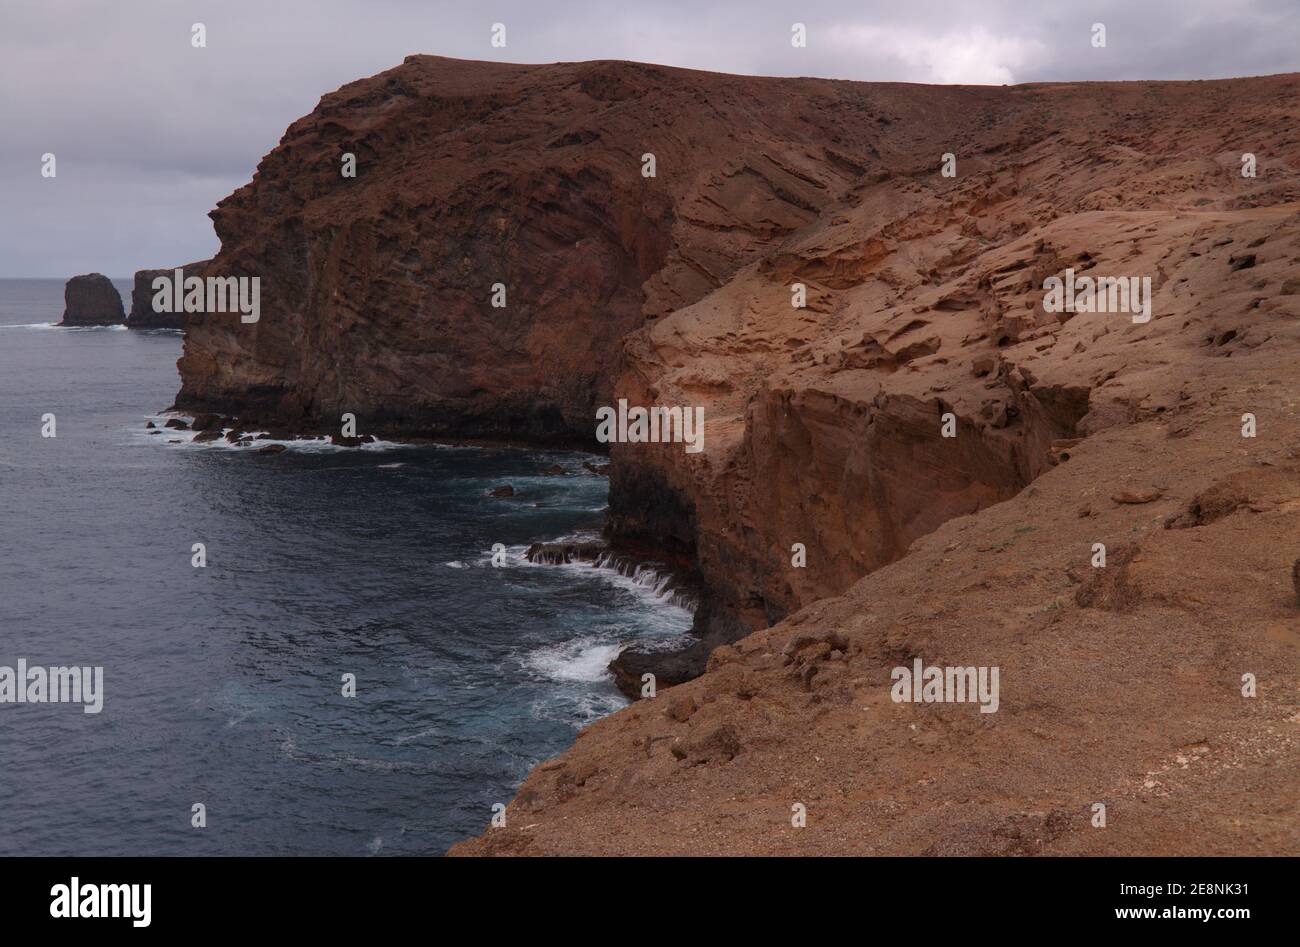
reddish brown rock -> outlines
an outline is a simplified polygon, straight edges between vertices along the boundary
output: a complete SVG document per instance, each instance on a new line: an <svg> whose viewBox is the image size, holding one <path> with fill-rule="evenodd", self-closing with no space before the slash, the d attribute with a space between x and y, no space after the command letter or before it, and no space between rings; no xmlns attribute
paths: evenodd
<svg viewBox="0 0 1300 947"><path fill-rule="evenodd" d="M632 551L701 573L708 590L696 630L714 636L682 673L702 668L711 647L847 587L947 520L1009 498L1064 457L1057 446L1157 410L1142 360L1196 360L1208 325L1229 318L1198 301L1241 291L1217 246L1259 243L1255 272L1283 286L1287 255L1270 250L1292 224L1279 203L1300 195L1294 173L1247 181L1207 162L1226 102L1241 121L1278 126L1296 77L1189 83L934 87L729 76L618 62L520 66L413 56L397 68L327 94L212 216L223 245L212 269L262 277L262 321L246 326L235 316L201 316L187 333L179 404L292 427L330 427L348 410L377 432L592 443L595 408L625 396L633 405L674 404L705 408L706 450L688 455L679 445L613 444L609 536ZM1156 319L1142 327L1122 315L1077 314L1063 321L1043 310L1043 280L1069 267L1154 277ZM1225 352L1265 343L1265 328L1229 325L1209 334ZM1182 159L1193 163L1174 187L1156 169ZM959 153L958 177L939 176L937 154ZM1285 318L1296 297L1279 295L1268 320ZM357 178L338 174L342 153L357 154ZM791 307L792 283L807 287L807 309ZM806 568L790 566L795 542L808 549ZM642 155L655 154L656 177L642 177ZM505 285L506 307L492 307L493 284ZM943 417L953 418L956 437L937 437ZM1059 137L1086 127L1066 149Z"/></svg>
<svg viewBox="0 0 1300 947"><path fill-rule="evenodd" d="M1254 460L1280 465L1300 438L1300 420L1286 406L1300 345L1300 297L1282 291L1295 276L1300 224L1299 78L964 88L732 77L619 62L521 66L418 58L328 95L215 213L222 271L263 277L261 323L205 315L187 330L179 406L287 426L330 428L349 410L371 431L592 444L595 408L615 402L704 408L704 451L669 443L610 446L610 544L688 571L705 583L693 648L677 655L621 653L613 670L626 694L649 672L700 707L683 725L638 705L595 723L564 759L589 777L580 795L547 773L531 775L513 806L536 814L526 847L504 835L461 850L587 853L922 853L960 837L965 851L1079 853L1293 852L1294 745L1284 728L1297 682L1290 583L1300 490L1184 529L1161 529L1149 507L1104 502L1130 483L1160 483L1171 497L1196 497ZM900 708L887 697L891 666L918 656L1001 667L1005 690L996 725L971 707ZM1046 312L1043 281L1066 271L1152 278L1152 315ZM1052 814L1121 799L1129 820L1123 832L1094 832ZM1091 573L1090 549L1121 536L1138 552ZM1243 135L1271 158L1257 179L1237 173ZM1272 683L1246 703L1233 683L1243 667ZM806 831L788 825L795 787L813 802ZM1229 246L1256 246L1248 273L1229 266ZM1214 763L1180 770L1210 733ZM1242 413L1260 413L1260 437L1239 437ZM338 176L341 153L358 155L357 179ZM957 178L937 173L946 151L958 155ZM646 152L656 155L657 177L640 176ZM793 283L806 287L806 307L791 306ZM508 306L490 305L498 281Z"/></svg>
<svg viewBox="0 0 1300 947"><path fill-rule="evenodd" d="M881 134L873 120L883 107L865 87L828 81L747 79L620 62L522 66L411 56L403 65L325 96L316 111L292 126L249 184L222 202L212 214L222 245L214 270L262 278L262 319L244 326L233 316L202 316L186 342L179 405L212 407L307 426L352 410L373 429L591 444L594 408L611 400L623 336L645 323L705 295L779 239L817 220L820 211L857 182ZM357 155L356 178L339 174L344 152ZM657 177L642 177L642 154L656 156ZM505 308L491 305L496 283L505 286Z"/></svg>
<svg viewBox="0 0 1300 947"><path fill-rule="evenodd" d="M1153 502L1161 498L1163 494L1161 490L1153 488L1144 488L1140 489L1126 490L1112 494L1111 498L1113 502L1121 504L1138 505Z"/></svg>

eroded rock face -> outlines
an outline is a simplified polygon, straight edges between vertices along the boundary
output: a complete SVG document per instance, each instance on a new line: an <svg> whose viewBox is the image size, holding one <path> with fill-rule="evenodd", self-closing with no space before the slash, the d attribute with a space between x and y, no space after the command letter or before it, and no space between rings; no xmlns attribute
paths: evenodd
<svg viewBox="0 0 1300 947"><path fill-rule="evenodd" d="M262 278L262 321L242 326L235 315L197 317L187 331L179 406L297 428L330 428L346 410L374 433L521 439L592 447L595 408L625 397L631 404L703 407L706 449L693 455L677 444L612 445L608 537L613 547L699 576L705 589L696 620L704 643L663 670L673 680L700 673L712 648L849 588L946 522L1012 498L1099 432L1174 410L1185 377L1208 356L1245 356L1277 336L1272 323L1294 310L1294 210L1300 149L1279 139L1261 176L1244 180L1236 162L1249 129L1290 127L1297 77L1190 83L1077 84L964 88L736 77L617 62L522 66L413 57L391 71L342 87L289 129L252 180L212 213L223 246L212 271ZM1153 318L1047 311L1043 282L1065 271L1151 277ZM630 680L662 659L628 654L615 672ZM939 174L946 152L957 157L956 178ZM356 155L356 178L339 174L345 154Z"/></svg>
<svg viewBox="0 0 1300 947"><path fill-rule="evenodd" d="M460 853L1198 854L1295 852L1295 537L1300 526L1295 365L1300 343L1300 143L1285 134L1300 118L1300 76L1224 81L961 88L731 77L622 63L515 66L413 57L400 67L329 94L215 213L223 274L263 277L262 322L205 315L187 331L180 405L294 427L331 426L348 410L370 431L591 443L595 407L615 402L703 407L706 449L693 455L677 444L617 444L611 447L609 541L633 560L653 559L701 578L697 647L669 657L625 653L614 669L627 693L655 672L660 694L592 724L571 750L534 770L511 805L509 826L459 846ZM1001 668L1001 711L890 703L891 668L914 658ZM1045 309L1044 279L1064 273L1151 277L1151 318ZM1123 831L1096 832L1088 822L1093 801L1106 800L1125 819ZM1239 176L1245 148L1269 155L1256 179ZM1243 701L1237 678L1247 668L1269 685ZM1096 542L1111 544L1113 573L1089 565ZM808 803L808 827L791 830L790 805ZM357 155L357 178L339 176L342 154ZM1268 436L1241 438L1247 412ZM938 173L947 152L956 155L957 177ZM644 154L656 155L656 177L641 177ZM506 308L491 307L496 282L506 286Z"/></svg>
<svg viewBox="0 0 1300 947"><path fill-rule="evenodd" d="M856 183L878 137L874 94L848 83L750 79L615 62L527 66L461 62L417 55L397 68L325 96L315 112L293 125L250 182L212 213L223 247L213 266L225 275L262 276L262 320L252 328L216 315L197 320L186 342L179 402L308 425L350 410L372 430L593 443L595 406L610 403L627 333L705 295L785 237L810 224ZM356 155L356 178L341 176L343 154ZM643 155L653 153L656 177L643 177ZM496 283L504 285L505 308L492 306Z"/></svg>
<svg viewBox="0 0 1300 947"><path fill-rule="evenodd" d="M1300 793L1297 759L1297 609L1293 586L1300 515L1300 413L1284 408L1294 389L1300 322L1289 309L1259 317L1271 341L1230 359L1203 354L1191 365L1170 360L1147 377L1154 392L1175 379L1180 387L1141 419L1097 432L1013 498L946 522L841 594L815 602L774 625L711 652L706 673L588 725L572 748L533 769L508 807L506 823L452 848L459 855L1132 855L1293 854L1300 849L1294 802ZM985 715L972 703L900 703L892 700L893 670L919 657L930 663L1000 668L1000 709ZM1271 428L1268 438L1242 439L1235 425L1251 410L1264 410ZM1163 497L1142 506L1111 502L1111 491L1147 489L1156 478ZM1292 211L1269 244L1300 247L1300 220ZM1205 319L1228 321L1243 299L1207 301ZM1245 669L1272 688L1243 698L1241 675ZM1098 800L1106 804L1110 828L1101 831L1092 820ZM1110 547L1104 569L1091 562L1098 541ZM807 806L806 826L791 827L794 803ZM1092 503L1092 516L1077 516L1079 500Z"/></svg>
<svg viewBox="0 0 1300 947"><path fill-rule="evenodd" d="M74 277L68 280L65 289L65 311L60 324L67 326L101 326L122 324L126 319L120 294L109 278L101 274L94 273Z"/></svg>
<svg viewBox="0 0 1300 947"><path fill-rule="evenodd" d="M1278 145L1288 156L1268 181L1242 179L1220 155L1235 132L1216 123L1210 108L1236 101L1252 119L1285 127L1295 107L1254 103L1255 94L1300 87L1290 76L1209 84L1093 85L990 90L991 100L968 102L984 125L932 138L919 102L895 101L894 144L905 155L883 155L846 198L713 292L628 336L617 393L633 403L704 406L707 449L693 456L676 445L620 444L612 449L610 525L613 536L663 542L699 564L713 607L700 613L761 628L819 599L844 593L865 575L907 554L913 544L945 522L1006 500L1069 456L1085 436L1175 410L1190 394L1183 382L1207 356L1241 355L1277 341L1277 323L1297 308L1285 285L1298 260L1291 244L1300 185L1295 145ZM1138 324L1129 313L1054 313L1044 308L1044 280L1069 268L1094 275L1151 277L1152 319ZM680 659L624 652L615 672L656 672L680 680ZM1271 248L1266 279L1228 263L1238 247ZM922 163L926 149L971 154L951 180ZM1166 110L1137 126L1121 127L1141 96L1166 102ZM1188 176L1170 183L1155 168L1186 165ZM806 287L806 308L791 306L795 285Z"/></svg>

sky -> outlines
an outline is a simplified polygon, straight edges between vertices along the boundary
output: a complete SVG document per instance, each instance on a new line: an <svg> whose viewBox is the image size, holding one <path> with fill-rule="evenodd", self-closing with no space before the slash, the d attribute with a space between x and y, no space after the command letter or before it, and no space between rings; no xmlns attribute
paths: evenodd
<svg viewBox="0 0 1300 947"><path fill-rule="evenodd" d="M166 267L211 257L219 247L207 212L245 182L291 122L311 111L325 92L396 65L412 53L529 63L599 59L625 59L733 73L929 83L1009 84L1046 81L1221 78L1300 71L1300 0L783 0L605 0L431 2L422 0L0 0L0 277L67 277L92 271L125 278L138 269ZM806 25L807 47L791 46L793 23ZM490 45L494 23L506 24L506 48ZM1094 22L1106 25L1106 48L1092 46ZM206 27L206 48L190 43L195 22ZM43 155L55 154L55 177L42 177Z"/></svg>

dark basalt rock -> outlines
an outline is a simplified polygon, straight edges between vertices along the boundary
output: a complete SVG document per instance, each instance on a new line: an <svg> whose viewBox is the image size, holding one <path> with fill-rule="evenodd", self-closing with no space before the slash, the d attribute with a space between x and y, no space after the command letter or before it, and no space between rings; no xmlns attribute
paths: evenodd
<svg viewBox="0 0 1300 947"><path fill-rule="evenodd" d="M374 442L376 438L372 435L363 435L352 437L347 437L337 434L333 434L330 438L331 443L337 446L350 447L352 448L359 447L364 444Z"/></svg>
<svg viewBox="0 0 1300 947"><path fill-rule="evenodd" d="M602 542L589 542L587 543L534 543L527 550L526 557L530 562L556 565L577 561L594 561L608 549Z"/></svg>
<svg viewBox="0 0 1300 947"><path fill-rule="evenodd" d="M65 286L65 309L60 326L95 326L120 325L126 321L121 297L109 278L98 273L72 277Z"/></svg>
<svg viewBox="0 0 1300 947"><path fill-rule="evenodd" d="M631 700L641 699L642 676L648 672L655 676L656 689L674 686L696 678L705 672L709 657L716 648L733 643L747 636L752 630L727 611L720 609L707 599L698 606L692 633L699 636L699 640L683 649L671 652L645 652L629 648L621 652L608 666L620 691Z"/></svg>

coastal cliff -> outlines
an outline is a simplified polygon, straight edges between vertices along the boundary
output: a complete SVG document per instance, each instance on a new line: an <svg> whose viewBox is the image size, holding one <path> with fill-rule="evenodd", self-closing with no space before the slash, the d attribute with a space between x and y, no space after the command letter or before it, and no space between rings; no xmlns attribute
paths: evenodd
<svg viewBox="0 0 1300 947"><path fill-rule="evenodd" d="M767 851L1157 851L1175 816L1148 809L1149 827L1131 836L1076 837L1074 806L1105 792L1148 802L1140 773L1168 758L1246 760L1251 725L1279 724L1256 748L1294 767L1286 701L1295 684L1294 603L1276 595L1300 550L1287 551L1300 494L1290 474L1243 488L1230 518L1165 531L1164 517L1195 517L1200 493L1296 460L1294 389L1300 303L1300 141L1294 137L1300 76L1196 82L944 87L727 76L619 62L522 66L420 57L327 95L212 215L223 245L211 272L262 278L262 320L196 315L187 329L178 407L301 429L331 429L350 411L366 433L593 446L596 408L613 404L702 406L707 436L699 454L672 443L611 445L609 540L619 548L690 571L703 588L692 654L620 656L614 669L627 693L651 670L665 691L591 727L571 752L533 772L510 811L540 829L490 832L462 852ZM889 667L920 653L1000 667L1023 688L1004 701L1003 729L961 708L931 708L918 731L887 701ZM1047 310L1044 281L1066 273L1149 278L1149 316ZM1225 659L1275 675L1270 697L1244 708L1209 688ZM1092 543L1131 548L1124 569L1142 591L1087 590ZM1246 851L1285 851L1293 839L1274 821L1249 838L1216 816L1194 835L1207 848L1220 830ZM1245 805L1253 769L1213 789L1208 765L1184 778L1194 798ZM1019 800L986 819L963 786L977 774L992 787L1015 781ZM1142 706L1122 688L1126 664L1157 651L1180 658L1146 668L1153 696ZM789 834L789 805L813 796L836 828ZM1248 559L1258 571L1230 599L1197 591L1232 586L1229 571ZM1103 762L1082 755L1092 725L1116 735ZM973 826L965 849L947 837L945 808ZM1242 414L1268 418L1267 439L1242 439ZM736 792L761 800L717 825ZM1174 568L1198 551L1196 579Z"/></svg>
<svg viewBox="0 0 1300 947"><path fill-rule="evenodd" d="M627 334L706 295L781 238L811 223L855 184L877 127L871 99L850 83L744 79L617 62L522 66L412 56L403 65L325 96L312 114L293 124L248 185L221 202L212 215L222 247L213 267L223 274L263 278L263 320L250 329L216 316L196 320L185 345L179 405L272 418L281 423L333 426L342 411L352 411L370 429L395 433L508 438L548 443L593 444L595 406L610 403ZM643 176L645 154L654 154L654 177ZM348 155L355 159L355 177L343 176Z"/></svg>

